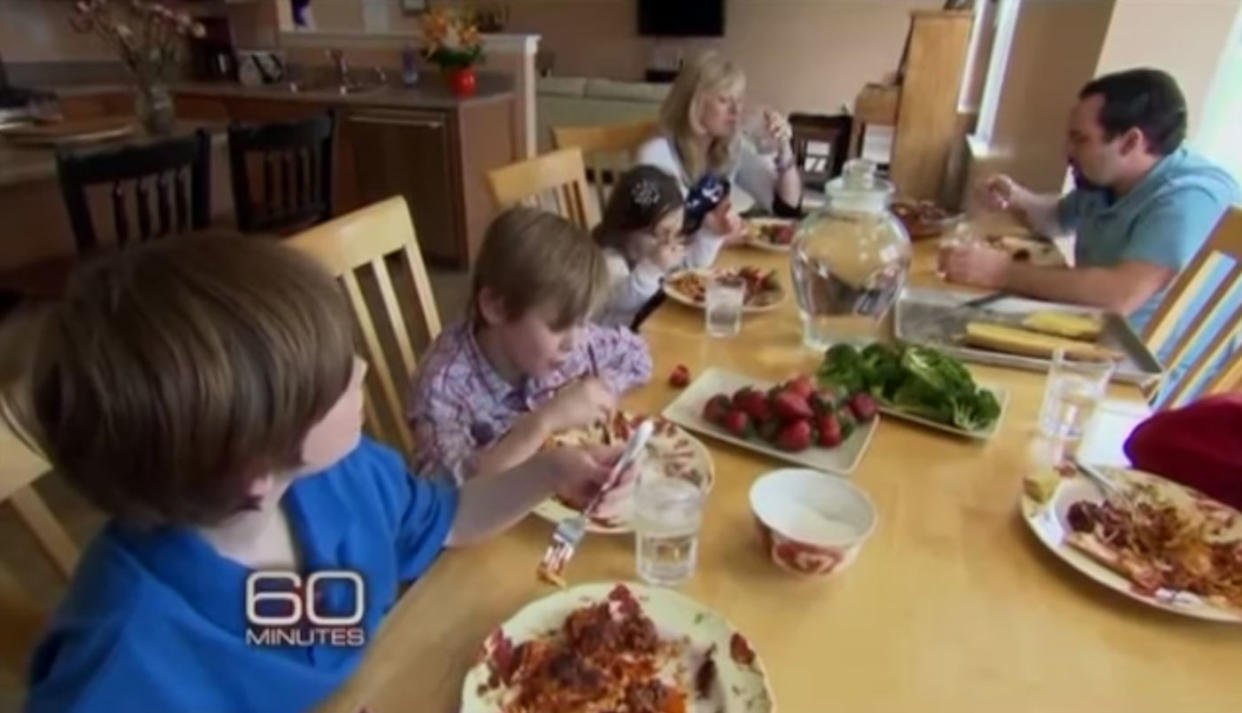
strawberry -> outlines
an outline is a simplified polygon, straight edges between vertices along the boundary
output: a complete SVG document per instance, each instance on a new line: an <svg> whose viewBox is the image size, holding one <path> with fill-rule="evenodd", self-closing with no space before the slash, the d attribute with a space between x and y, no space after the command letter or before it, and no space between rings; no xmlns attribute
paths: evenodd
<svg viewBox="0 0 1242 713"><path fill-rule="evenodd" d="M690 382L690 371L684 364L678 364L673 369L669 377L669 384L676 388L685 388Z"/></svg>
<svg viewBox="0 0 1242 713"><path fill-rule="evenodd" d="M819 416L816 423L818 431L818 437L817 441L818 445L827 448L832 448L840 444L844 439L842 432L842 425L834 412L829 411Z"/></svg>
<svg viewBox="0 0 1242 713"><path fill-rule="evenodd" d="M756 430L759 437L764 441L769 443L773 443L781 429L781 425L779 421L773 418L770 418L759 422Z"/></svg>
<svg viewBox="0 0 1242 713"><path fill-rule="evenodd" d="M848 406L840 406L835 413L841 428L842 439L848 439L857 428L857 422Z"/></svg>
<svg viewBox="0 0 1242 713"><path fill-rule="evenodd" d="M800 419L786 424L776 435L775 444L778 449L793 452L797 452L807 449L812 444L812 428L808 419Z"/></svg>
<svg viewBox="0 0 1242 713"><path fill-rule="evenodd" d="M749 398L749 394L758 393L752 386L746 386L737 390L732 397L732 402L735 407L740 407L743 402Z"/></svg>
<svg viewBox="0 0 1242 713"><path fill-rule="evenodd" d="M770 409L762 393L754 390L750 390L739 399L735 396L733 403L734 408L741 410L748 414L755 421L765 420L770 417Z"/></svg>
<svg viewBox="0 0 1242 713"><path fill-rule="evenodd" d="M773 413L785 423L810 418L813 414L812 410L806 399L791 389L786 389L771 398L770 403Z"/></svg>
<svg viewBox="0 0 1242 713"><path fill-rule="evenodd" d="M878 408L876 401L869 393L860 392L855 394L849 399L848 404L851 411L857 420L861 422L867 422L873 419L876 415Z"/></svg>
<svg viewBox="0 0 1242 713"><path fill-rule="evenodd" d="M726 395L722 394L717 394L709 399L705 404L702 416L708 422L719 425L723 422L725 416L731 408L730 398Z"/></svg>
<svg viewBox="0 0 1242 713"><path fill-rule="evenodd" d="M779 283L776 275L776 271L772 270L763 276L760 287L763 291L775 290L779 288Z"/></svg>
<svg viewBox="0 0 1242 713"><path fill-rule="evenodd" d="M809 375L801 374L793 379L786 385L786 389L794 392L798 394L804 399L809 399L815 391L815 384L813 380Z"/></svg>
<svg viewBox="0 0 1242 713"><path fill-rule="evenodd" d="M752 432L751 420L748 414L743 411L734 408L726 413L721 424L724 428L734 435L743 438L748 437Z"/></svg>
<svg viewBox="0 0 1242 713"><path fill-rule="evenodd" d="M820 388L811 395L809 401L813 411L817 414L822 414L835 410L838 397L836 390L832 388Z"/></svg>

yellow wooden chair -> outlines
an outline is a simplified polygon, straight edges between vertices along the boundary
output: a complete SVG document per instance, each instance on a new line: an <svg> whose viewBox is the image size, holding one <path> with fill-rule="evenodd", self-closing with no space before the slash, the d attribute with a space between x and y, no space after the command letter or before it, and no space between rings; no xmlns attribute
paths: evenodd
<svg viewBox="0 0 1242 713"><path fill-rule="evenodd" d="M405 388L416 364L411 334L420 328L427 342L435 338L441 330L440 318L405 199L395 196L337 218L289 238L288 244L315 257L343 284L356 321L362 351L369 364L365 412L368 428L375 437L401 449L409 459L416 446L403 409ZM395 290L391 268L397 268L396 276L412 281L412 289Z"/></svg>
<svg viewBox="0 0 1242 713"><path fill-rule="evenodd" d="M1143 339L1153 353L1167 352L1166 366L1172 368L1191 356L1191 347L1210 339L1194 360L1184 364L1184 373L1176 384L1169 384L1167 392L1161 397L1161 409L1178 406L1194 398L1236 389L1242 381L1242 348L1234 348L1235 335L1242 324L1242 306L1231 311L1217 333L1209 335L1208 327L1218 317L1217 312L1225 315L1225 305L1237 300L1228 300L1242 276L1242 208L1234 207L1228 210L1191 263L1176 279L1144 330ZM1181 335L1176 334L1176 328L1188 315L1194 296L1201 294L1211 279L1227 266L1228 270ZM1202 389L1193 389L1206 375L1208 379ZM1218 363L1221 368L1209 376L1209 370Z"/></svg>
<svg viewBox="0 0 1242 713"><path fill-rule="evenodd" d="M588 181L594 190L599 207L604 207L618 176L634 164L634 154L638 147L657 132L658 126L654 119L629 123L589 126L564 126L551 128L554 147L560 149L576 147L583 151Z"/></svg>
<svg viewBox="0 0 1242 713"><path fill-rule="evenodd" d="M593 191L587 182L582 150L576 148L558 150L490 171L487 175L494 200L502 210L521 203L555 213L588 231L599 222L599 206Z"/></svg>

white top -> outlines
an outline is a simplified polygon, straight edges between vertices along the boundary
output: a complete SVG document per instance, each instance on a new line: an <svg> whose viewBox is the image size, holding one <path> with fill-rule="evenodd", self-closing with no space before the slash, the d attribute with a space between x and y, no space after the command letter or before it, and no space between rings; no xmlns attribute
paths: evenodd
<svg viewBox="0 0 1242 713"><path fill-rule="evenodd" d="M773 206L777 178L775 169L770 162L758 154L749 142L741 140L731 166L725 171L724 177L754 198L757 204L771 211ZM672 141L666 136L660 135L646 141L637 150L637 163L656 166L677 179L684 197L698 178L688 176ZM705 267L712 264L724 238L704 226L695 233L689 249L687 262L690 267Z"/></svg>
<svg viewBox="0 0 1242 713"><path fill-rule="evenodd" d="M644 305L658 293L665 273L660 267L648 261L640 261L631 268L624 256L614 248L609 247L602 250L609 276L609 291L607 301L595 319L597 323L610 326L628 327Z"/></svg>

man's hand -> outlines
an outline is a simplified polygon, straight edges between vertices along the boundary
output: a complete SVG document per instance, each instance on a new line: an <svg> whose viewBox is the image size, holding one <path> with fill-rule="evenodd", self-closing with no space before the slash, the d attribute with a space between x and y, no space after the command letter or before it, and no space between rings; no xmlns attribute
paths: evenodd
<svg viewBox="0 0 1242 713"><path fill-rule="evenodd" d="M585 378L561 388L555 397L538 409L539 413L548 432L554 432L573 427L587 425L603 418L616 407L616 396L603 381L595 377Z"/></svg>
<svg viewBox="0 0 1242 713"><path fill-rule="evenodd" d="M981 287L987 289L999 289L1005 286L1006 276L1011 264L1011 257L1007 252L985 246L972 244L955 248L949 251L942 258L946 279L952 282Z"/></svg>
<svg viewBox="0 0 1242 713"><path fill-rule="evenodd" d="M991 210L1002 211L1008 211L1014 208L1025 209L1026 198L1030 196L1030 192L1024 188L1009 176L1004 174L995 174L987 177L980 182L977 187L977 192L984 205Z"/></svg>

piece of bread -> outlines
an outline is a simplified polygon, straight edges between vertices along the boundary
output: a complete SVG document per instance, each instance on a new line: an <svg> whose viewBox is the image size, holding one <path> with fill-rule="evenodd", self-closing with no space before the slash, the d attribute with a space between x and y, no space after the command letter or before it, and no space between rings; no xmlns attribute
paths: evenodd
<svg viewBox="0 0 1242 713"><path fill-rule="evenodd" d="M1041 310L1029 314L1022 322L1022 327L1027 330L1079 340L1094 341L1100 337L1104 326L1103 319L1098 315L1049 310Z"/></svg>
<svg viewBox="0 0 1242 713"><path fill-rule="evenodd" d="M1051 500L1061 481L1061 475L1052 467L1039 469L1027 474L1023 481L1023 489L1025 494L1040 505L1044 504Z"/></svg>
<svg viewBox="0 0 1242 713"><path fill-rule="evenodd" d="M970 345L1021 355L1045 358L1051 358L1057 349L1062 349L1067 358L1086 361L1119 360L1124 356L1121 352L1093 343L1053 336L1016 328L984 322L967 322L965 340Z"/></svg>

